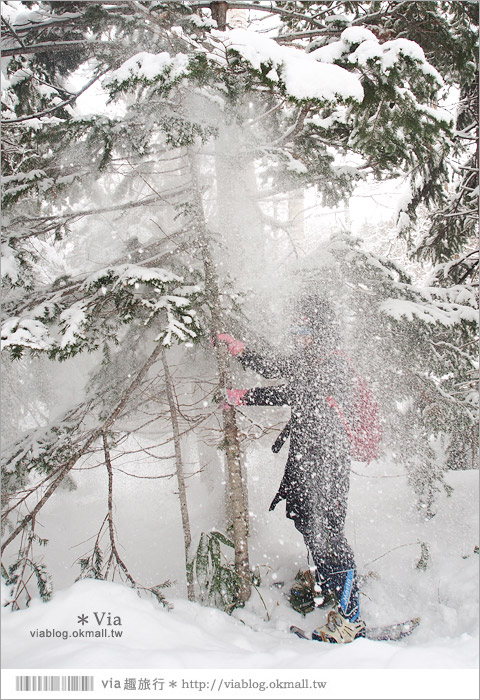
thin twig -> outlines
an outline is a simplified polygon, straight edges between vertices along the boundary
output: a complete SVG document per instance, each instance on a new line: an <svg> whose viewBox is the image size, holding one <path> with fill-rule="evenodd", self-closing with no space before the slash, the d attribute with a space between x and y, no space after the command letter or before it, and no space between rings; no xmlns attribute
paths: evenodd
<svg viewBox="0 0 480 700"><path fill-rule="evenodd" d="M397 546L374 559L364 565L365 567L368 566L394 551L407 546L418 545L422 543L419 541L418 541L411 543L407 543Z"/></svg>

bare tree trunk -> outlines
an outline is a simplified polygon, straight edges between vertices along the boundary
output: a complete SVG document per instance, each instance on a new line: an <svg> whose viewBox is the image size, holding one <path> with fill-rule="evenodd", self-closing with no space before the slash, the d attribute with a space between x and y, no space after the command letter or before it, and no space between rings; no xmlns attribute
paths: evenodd
<svg viewBox="0 0 480 700"><path fill-rule="evenodd" d="M108 475L108 504L107 519L109 536L111 551L105 574L106 579L111 565L113 570L112 581L114 575L114 571L116 564L121 569L130 583L134 586L137 585L120 556L116 545L115 532L113 517L113 470L107 436L105 432L102 435L104 451L105 463Z"/></svg>
<svg viewBox="0 0 480 700"><path fill-rule="evenodd" d="M181 448L181 442L177 414L177 410L174 395L172 378L168 366L165 350L163 350L161 357L164 370L166 391L172 425L177 479L182 523L184 536L187 591L188 600L195 601L195 596L191 555L191 546L192 540L188 509L184 471Z"/></svg>
<svg viewBox="0 0 480 700"><path fill-rule="evenodd" d="M216 20L217 24L218 30L222 31L226 31L226 23L227 15L228 3L224 1L218 1L218 0L210 3L210 7L212 15L212 19Z"/></svg>
<svg viewBox="0 0 480 700"><path fill-rule="evenodd" d="M246 503L240 456L240 448L235 410L233 407L223 412L223 428L226 451L226 458L229 481L229 497L232 513L233 536L235 551L235 570L240 579L239 602L246 602L251 596L251 575L248 548L248 508ZM206 224L200 193L197 166L194 155L189 151L190 166L193 181L198 238L204 265L206 295L211 311L211 333L213 337L223 330L221 322L221 308L220 295L217 277L207 237ZM217 343L216 350L220 386L225 389L233 388L227 348L223 343Z"/></svg>
<svg viewBox="0 0 480 700"><path fill-rule="evenodd" d="M290 193L288 200L288 217L291 228L291 236L296 245L302 250L304 249L305 236L304 213L305 206L304 195L304 190L300 188Z"/></svg>

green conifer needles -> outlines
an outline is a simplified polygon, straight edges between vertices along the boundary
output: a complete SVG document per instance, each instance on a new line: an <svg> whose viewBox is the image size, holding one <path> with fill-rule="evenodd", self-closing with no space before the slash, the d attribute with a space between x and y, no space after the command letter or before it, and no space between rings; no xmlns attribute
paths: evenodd
<svg viewBox="0 0 480 700"><path fill-rule="evenodd" d="M139 265L123 264L102 269L79 283L65 280L58 290L55 285L45 290L41 303L19 315L8 319L2 329L2 348L8 348L14 357L20 357L26 348L46 353L52 358L63 360L85 350L94 351L106 340L118 342L121 327L134 321L150 327L153 323L158 331L155 340L169 346L173 342L192 342L200 335L196 313L191 304L201 289L194 286L182 286L182 279L171 272L160 268L150 268Z"/></svg>

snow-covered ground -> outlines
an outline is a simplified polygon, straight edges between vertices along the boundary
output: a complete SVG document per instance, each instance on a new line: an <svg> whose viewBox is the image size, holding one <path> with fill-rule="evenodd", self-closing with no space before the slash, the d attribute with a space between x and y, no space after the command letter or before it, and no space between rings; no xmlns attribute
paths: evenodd
<svg viewBox="0 0 480 700"><path fill-rule="evenodd" d="M412 636L399 642L378 642L362 639L341 647L300 640L288 632L292 623L311 629L324 621L325 611L318 609L304 618L289 607L286 595L298 569L308 564L301 539L279 508L273 513L267 511L281 460L257 449L255 458L247 456L252 517L251 561L260 567L262 583L245 608L230 615L185 600L181 560L181 532L173 498L162 504L155 498L155 514L143 489L153 488L142 480L135 480L135 492L119 488L117 502L119 540L128 532L126 558L138 574L155 568L156 582L176 575L178 583L164 592L174 607L170 612L117 583L89 580L73 582L72 562L81 552L72 553L65 531L93 518L104 496L100 482L92 485L92 472L77 475L79 488L53 500L42 521L50 536L51 568L58 586L51 602L33 601L29 609L3 613L3 668L27 674L44 669L95 669L97 687L103 670L113 669L111 676L121 680L122 689L95 687L101 697L164 697L168 695L123 689L124 679L142 677L173 679L203 679L211 685L170 688L168 697L382 697L477 698L478 638L478 533L478 472L448 472L447 481L454 493L439 493L435 518L424 520L414 508L406 477L392 464L353 465L348 531L362 577L362 615L370 626L400 621L418 615L423 620ZM288 693L279 687L210 688L214 679L275 683L279 679L311 683L320 676L329 683L328 692L297 687ZM192 521L199 520L208 503L208 497L192 499ZM426 570L417 568L423 542L428 545L429 559ZM189 487L199 495L204 487L200 478ZM87 637L82 633L103 631L106 636ZM63 527L53 527L63 513ZM83 615L89 619L82 625L78 617ZM138 544L136 557L132 552L135 540ZM429 683L421 685L425 673Z"/></svg>
<svg viewBox="0 0 480 700"><path fill-rule="evenodd" d="M296 617L281 604L269 622L250 610L233 616L180 599L173 600L175 610L167 612L149 601L140 599L133 591L113 583L89 580L84 580L57 594L50 604L34 603L30 610L4 616L4 668L38 669L79 669L106 669L108 673L99 674L104 680L113 677L121 680L122 690L115 697L124 697L124 679L129 678L192 678L211 683L214 678L256 679L270 682L278 678L293 682L303 679L326 679L334 691L345 690L345 678L352 686L352 675L343 676L339 669L360 670L364 679L364 669L418 669L436 669L434 679L445 678L444 669L473 669L477 662L477 640L474 634L464 633L457 637L429 638L425 633L401 642L376 642L364 639L346 646L333 646L300 640L288 633L288 624ZM466 694L442 695L444 682L429 689L434 694L396 694L400 688L406 689L406 672L390 674L395 681L389 695L375 673L370 676L378 686L364 695L364 683L357 687L353 679L353 695L327 695L327 697L438 697L459 698L476 697L468 694L470 673L459 674ZM223 694L199 692L183 695L173 694L168 697L238 697L224 688ZM105 629L109 637L93 638L75 637L71 635ZM267 695L261 689L259 697L319 697L311 694ZM56 637L40 638L30 636L47 630ZM215 669L210 673L184 673L194 669ZM81 614L89 618L83 626L77 621ZM111 630L123 632L121 638L110 636ZM244 669L241 673L233 673L232 669ZM121 669L123 673L116 673L111 669ZM103 623L98 624L94 612ZM258 697L249 693L242 697ZM70 636L64 640L59 633ZM423 675L414 674L416 680Z"/></svg>

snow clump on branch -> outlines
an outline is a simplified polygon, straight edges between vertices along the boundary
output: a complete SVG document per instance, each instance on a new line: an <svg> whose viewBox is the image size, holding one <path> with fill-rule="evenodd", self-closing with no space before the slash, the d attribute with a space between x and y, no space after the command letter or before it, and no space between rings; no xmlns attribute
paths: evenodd
<svg viewBox="0 0 480 700"><path fill-rule="evenodd" d="M221 39L227 49L232 49L237 52L257 70L261 70L262 66L272 66L269 76L274 82L279 79L283 80L287 92L297 100L314 99L334 101L339 98L350 99L361 102L364 95L362 86L358 78L339 66L321 64L313 58L313 54L307 54L301 49L279 45L275 40L247 30L238 28L225 32L212 31L213 35Z"/></svg>

